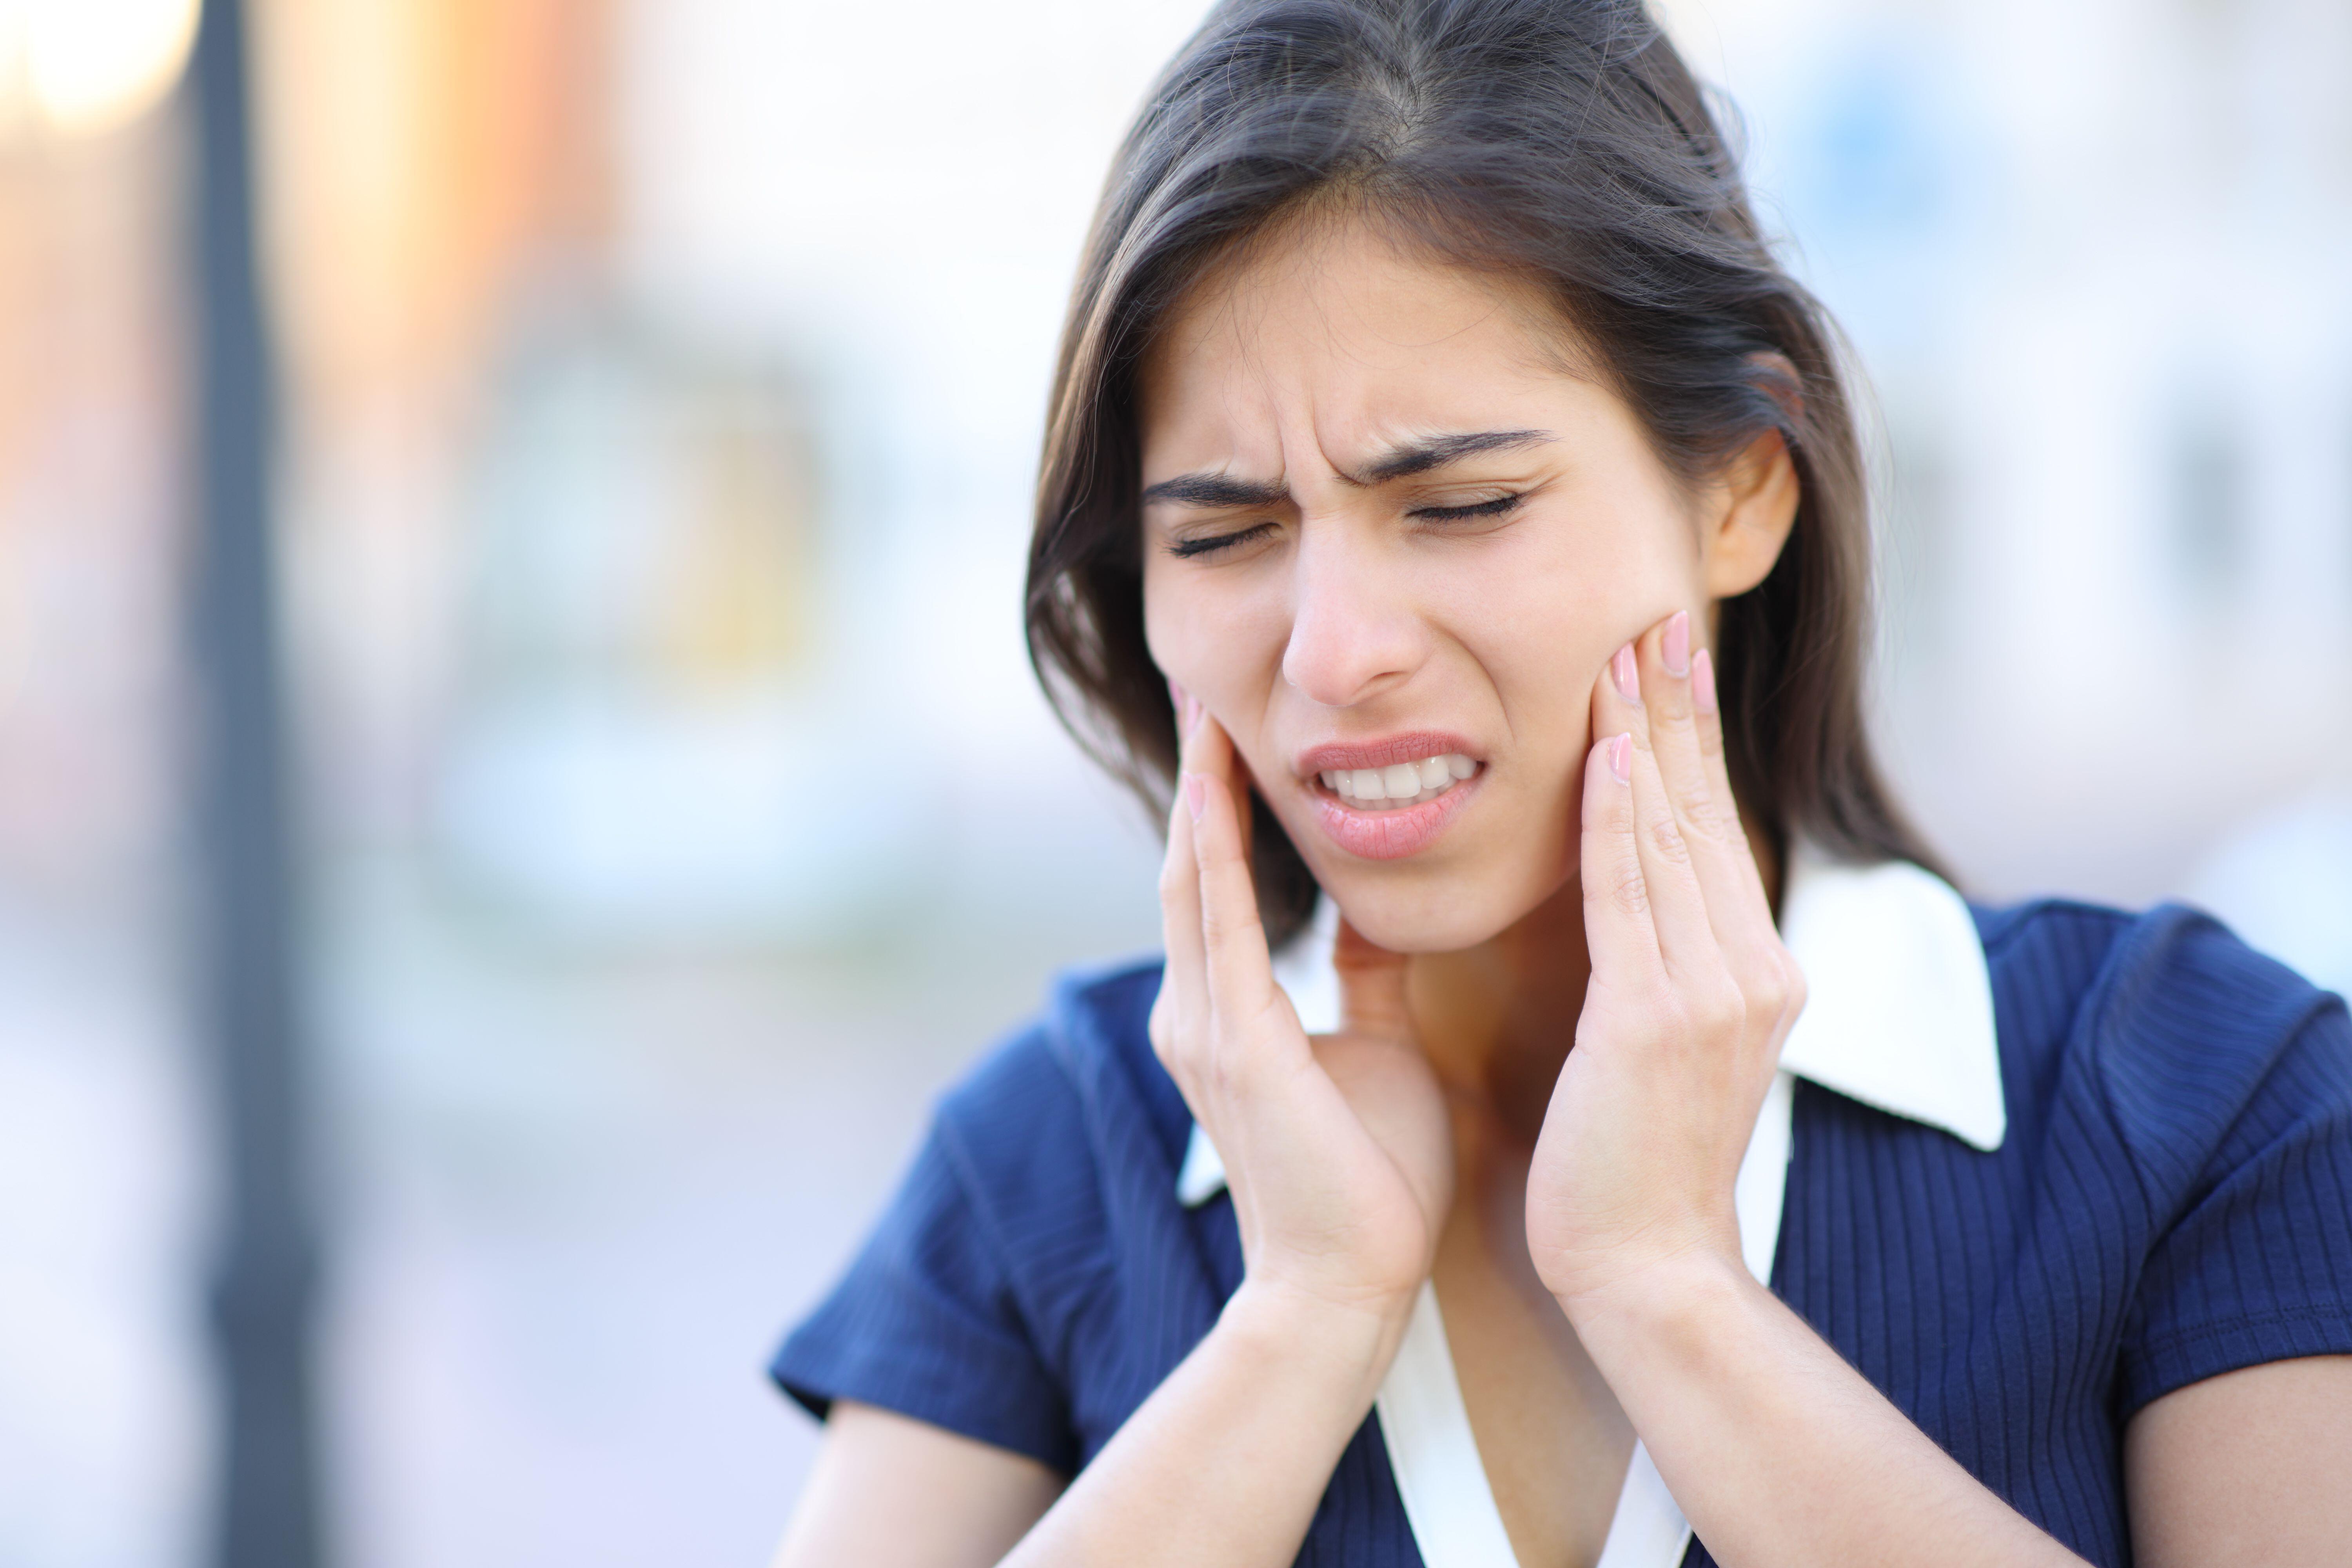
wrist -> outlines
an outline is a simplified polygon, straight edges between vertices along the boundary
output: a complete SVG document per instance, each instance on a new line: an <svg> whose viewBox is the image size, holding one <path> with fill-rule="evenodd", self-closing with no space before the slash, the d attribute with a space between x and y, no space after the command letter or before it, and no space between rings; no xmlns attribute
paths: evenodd
<svg viewBox="0 0 2352 1568"><path fill-rule="evenodd" d="M1607 1282L1570 1294L1557 1294L1554 1299L1585 1343L1619 1342L1703 1344L1725 1316L1744 1310L1759 1292L1768 1293L1738 1258L1727 1258L1711 1250L1695 1249L1664 1257L1612 1276Z"/></svg>
<svg viewBox="0 0 2352 1568"><path fill-rule="evenodd" d="M1244 1354L1293 1372L1302 1372L1369 1405L1397 1352L1419 1292L1342 1304L1282 1284L1245 1279L1221 1313L1213 1333Z"/></svg>

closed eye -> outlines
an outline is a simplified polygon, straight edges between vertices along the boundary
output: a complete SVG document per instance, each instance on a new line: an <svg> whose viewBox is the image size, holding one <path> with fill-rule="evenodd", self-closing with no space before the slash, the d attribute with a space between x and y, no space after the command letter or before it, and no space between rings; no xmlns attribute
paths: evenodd
<svg viewBox="0 0 2352 1568"><path fill-rule="evenodd" d="M1461 506L1414 508L1405 514L1416 520L1440 521L1464 521L1504 515L1517 508L1524 498L1523 493L1512 493L1484 501Z"/></svg>
<svg viewBox="0 0 2352 1568"><path fill-rule="evenodd" d="M1180 559L1190 559L1211 554L1243 543L1264 534L1275 526L1272 522L1260 522L1250 527L1223 534L1173 541L1167 545L1168 553Z"/></svg>

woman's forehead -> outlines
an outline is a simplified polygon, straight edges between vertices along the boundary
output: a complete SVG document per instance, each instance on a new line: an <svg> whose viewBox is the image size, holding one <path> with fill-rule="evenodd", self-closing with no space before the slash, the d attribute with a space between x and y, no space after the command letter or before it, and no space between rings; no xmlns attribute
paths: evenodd
<svg viewBox="0 0 2352 1568"><path fill-rule="evenodd" d="M1146 380L1285 371L1373 374L1391 367L1424 368L1433 361L1474 357L1533 371L1558 367L1562 338L1572 331L1558 309L1534 282L1513 274L1475 270L1398 244L1366 224L1299 231L1287 240L1260 242L1212 267L1171 307L1146 360Z"/></svg>
<svg viewBox="0 0 2352 1568"><path fill-rule="evenodd" d="M1491 427L1515 405L1565 391L1562 382L1585 382L1572 368L1572 330L1539 287L1512 275L1473 270L1398 245L1366 224L1302 230L1285 242L1262 242L1213 268L1171 308L1140 368L1141 426L1146 449L1257 436L1306 420L1381 442L1433 431Z"/></svg>

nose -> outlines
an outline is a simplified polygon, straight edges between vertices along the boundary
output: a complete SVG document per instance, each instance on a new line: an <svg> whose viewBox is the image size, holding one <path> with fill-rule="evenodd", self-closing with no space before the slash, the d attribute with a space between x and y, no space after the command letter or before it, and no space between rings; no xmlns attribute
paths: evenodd
<svg viewBox="0 0 2352 1568"><path fill-rule="evenodd" d="M1305 526L1294 562L1293 620L1281 667L1286 681L1311 701L1328 708L1353 707L1405 683L1426 656L1426 633L1415 610L1404 565L1356 530L1331 519L1322 527Z"/></svg>

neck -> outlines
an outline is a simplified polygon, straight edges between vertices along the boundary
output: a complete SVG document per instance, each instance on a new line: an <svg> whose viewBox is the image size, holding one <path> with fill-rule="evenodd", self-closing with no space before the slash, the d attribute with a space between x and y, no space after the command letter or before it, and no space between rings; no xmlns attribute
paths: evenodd
<svg viewBox="0 0 2352 1568"><path fill-rule="evenodd" d="M1591 968L1583 924L1581 883L1573 874L1534 910L1483 944L1455 952L1415 955L1408 971L1408 995L1423 1049L1461 1116L1465 1113L1506 1141L1530 1150L1540 1130L1554 1085L1572 1043ZM1778 910L1781 868L1769 839L1749 820L1747 834L1769 898Z"/></svg>
<svg viewBox="0 0 2352 1568"><path fill-rule="evenodd" d="M1408 995L1423 1049L1456 1107L1511 1142L1532 1147L1573 1036L1590 973L1580 884L1572 875L1542 903L1487 942L1457 952L1415 955L1408 971Z"/></svg>

